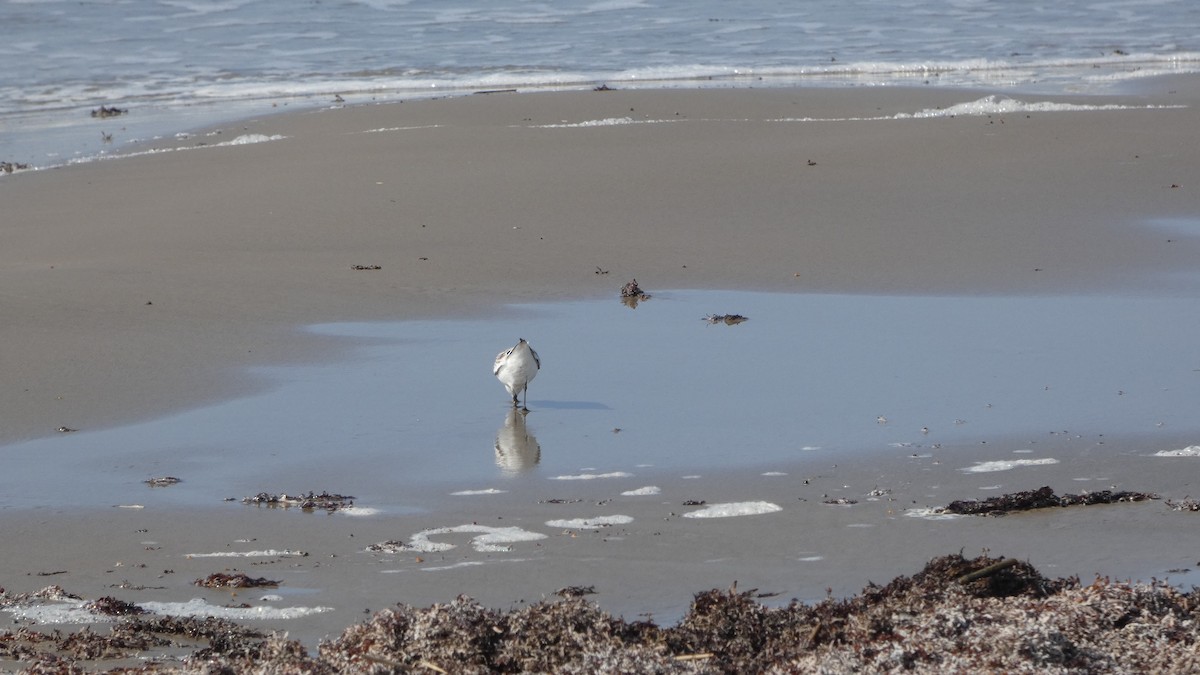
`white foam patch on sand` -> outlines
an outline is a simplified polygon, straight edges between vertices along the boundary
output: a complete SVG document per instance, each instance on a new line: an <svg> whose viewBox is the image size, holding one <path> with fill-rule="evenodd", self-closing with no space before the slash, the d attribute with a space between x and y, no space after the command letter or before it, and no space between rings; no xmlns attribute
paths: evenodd
<svg viewBox="0 0 1200 675"><path fill-rule="evenodd" d="M1041 459L1002 460L977 463L976 465L962 469L962 471L970 473L979 473L1005 471L1024 466L1031 466L1050 465L1059 463L1059 460L1052 458L1045 458Z"/></svg>
<svg viewBox="0 0 1200 675"><path fill-rule="evenodd" d="M906 510L904 516L929 520L951 520L966 517L960 514L947 513L938 508L915 508Z"/></svg>
<svg viewBox="0 0 1200 675"><path fill-rule="evenodd" d="M244 608L213 605L202 599L195 598L186 602L142 602L139 606L157 614L187 617L213 617L231 620L269 620L294 619L314 614L334 611L332 607L317 606L313 607L252 607Z"/></svg>
<svg viewBox="0 0 1200 675"><path fill-rule="evenodd" d="M824 560L824 556L816 555L812 555L814 556L809 556L797 558L797 561L802 562L816 562Z"/></svg>
<svg viewBox="0 0 1200 675"><path fill-rule="evenodd" d="M899 113L892 115L823 118L819 117L778 118L766 121L787 123L796 122L860 122L941 118L961 116L975 116L1028 113L1137 110L1152 110L1186 108L1186 105L1075 104L1048 102L1026 102L1006 97L992 95L974 101L961 103L943 108L931 108L911 113Z"/></svg>
<svg viewBox="0 0 1200 675"><path fill-rule="evenodd" d="M382 512L379 508L351 506L349 507L344 507L336 510L335 513L348 516L361 517L376 515Z"/></svg>
<svg viewBox="0 0 1200 675"><path fill-rule="evenodd" d="M502 494L508 491L492 488L486 488L488 489L470 490L463 490L450 493L453 496L468 496L483 495Z"/></svg>
<svg viewBox="0 0 1200 675"><path fill-rule="evenodd" d="M554 476L549 479L553 480L587 480L631 477L632 474L618 471L614 472L599 474L586 473L582 474Z"/></svg>
<svg viewBox="0 0 1200 675"><path fill-rule="evenodd" d="M245 551L241 552L235 551L204 553L191 553L183 555L186 558L206 558L229 557L303 557L308 555L308 553L301 551L286 549L281 550L271 549L256 551Z"/></svg>
<svg viewBox="0 0 1200 675"><path fill-rule="evenodd" d="M546 525L550 527L569 529L592 529L602 527L631 523L634 519L631 517L623 515L613 515L588 518L567 519L546 521Z"/></svg>
<svg viewBox="0 0 1200 675"><path fill-rule="evenodd" d="M589 120L572 123L565 122L554 124L535 125L533 128L587 128L598 127L619 126L643 124L653 124L673 122L678 120L665 120L661 119L647 120L635 120L631 117L617 117Z"/></svg>
<svg viewBox="0 0 1200 675"><path fill-rule="evenodd" d="M449 565L421 567L421 571L442 571L468 567L483 566L481 565L487 564L483 561L465 561Z"/></svg>
<svg viewBox="0 0 1200 675"><path fill-rule="evenodd" d="M1058 103L1046 101L1036 102L1027 102L1004 96L991 95L983 98L942 108L926 109L910 115L914 118L927 118L965 116L974 116L1037 112L1058 112L1105 111L1139 109L1159 109L1167 106L1108 104L1082 104ZM896 116L899 120L910 116L901 113Z"/></svg>
<svg viewBox="0 0 1200 675"><path fill-rule="evenodd" d="M202 599L197 598L186 602L146 602L136 603L139 607L159 615L190 617L215 617L233 620L259 619L264 620L294 619L313 614L333 611L333 607L289 607L285 608L263 607L226 607L211 604ZM91 612L86 607L86 601L70 601L72 602L4 608L17 619L43 624L75 624L108 623L116 621L116 617ZM281 596L264 596L264 600L280 600Z"/></svg>
<svg viewBox="0 0 1200 675"><path fill-rule="evenodd" d="M763 476L769 476L773 477L780 476L787 476L788 474L784 472L776 471L769 471L761 474Z"/></svg>
<svg viewBox="0 0 1200 675"><path fill-rule="evenodd" d="M1181 449L1160 451L1153 454L1154 456L1163 457L1200 457L1200 445L1193 445Z"/></svg>
<svg viewBox="0 0 1200 675"><path fill-rule="evenodd" d="M286 138L284 135L247 134L243 134L231 140L215 144L211 147L222 147L229 146L248 145L274 141Z"/></svg>
<svg viewBox="0 0 1200 675"><path fill-rule="evenodd" d="M9 607L3 610L12 614L15 620L23 620L43 624L77 624L114 622L116 618L105 615L96 614L86 609L84 600L44 605L19 606Z"/></svg>
<svg viewBox="0 0 1200 675"><path fill-rule="evenodd" d="M473 533L479 535L472 539L472 547L479 552L503 552L511 550L510 544L545 539L546 535L525 530L518 527L492 527L473 524L424 530L412 536L407 546L409 550L424 552L440 552L454 549L455 545L443 542L435 542L430 539L431 536L457 533Z"/></svg>
<svg viewBox="0 0 1200 675"><path fill-rule="evenodd" d="M632 490L621 492L621 496L645 496L662 494L662 489L656 486L646 486Z"/></svg>
<svg viewBox="0 0 1200 675"><path fill-rule="evenodd" d="M417 130L439 128L443 126L439 124L433 124L429 125L423 125L379 128L365 130L358 133L380 133L413 130Z"/></svg>
<svg viewBox="0 0 1200 675"><path fill-rule="evenodd" d="M781 511L782 507L772 503L763 501L725 503L713 504L701 509L683 514L684 518L719 518L757 515Z"/></svg>

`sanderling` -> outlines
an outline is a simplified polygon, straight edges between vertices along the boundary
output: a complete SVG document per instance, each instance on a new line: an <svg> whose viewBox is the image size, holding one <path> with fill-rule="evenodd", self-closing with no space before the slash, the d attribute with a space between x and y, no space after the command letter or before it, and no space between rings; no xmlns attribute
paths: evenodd
<svg viewBox="0 0 1200 675"><path fill-rule="evenodd" d="M498 354L494 363L494 373L512 397L514 408L518 406L518 392L525 392L525 401L521 409L527 412L527 390L528 384L537 374L540 367L540 360L537 354L525 339L521 338L515 346Z"/></svg>

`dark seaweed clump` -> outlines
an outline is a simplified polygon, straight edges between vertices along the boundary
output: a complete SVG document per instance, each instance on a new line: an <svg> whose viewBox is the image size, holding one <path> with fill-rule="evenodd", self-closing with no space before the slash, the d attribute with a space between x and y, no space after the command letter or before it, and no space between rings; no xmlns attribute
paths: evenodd
<svg viewBox="0 0 1200 675"><path fill-rule="evenodd" d="M318 494L313 491L306 493L301 493L297 495L275 494L263 492L251 497L245 497L242 501L247 504L265 505L272 507L295 507L308 512L316 510L324 510L330 512L354 506L354 497L325 491Z"/></svg>
<svg viewBox="0 0 1200 675"><path fill-rule="evenodd" d="M274 588L279 586L281 582L264 578L254 578L240 572L222 572L212 574L202 579L194 580L194 585L210 588Z"/></svg>
<svg viewBox="0 0 1200 675"><path fill-rule="evenodd" d="M465 596L423 609L402 605L385 609L321 645L315 656L284 636L260 636L229 622L131 617L113 626L109 637L83 630L72 635L35 633L26 628L0 632L0 658L25 660L33 673L80 673L80 662L131 656L165 644L180 645L185 637L205 644L182 659L149 661L125 672L243 673L247 672L308 674L420 672L487 673L631 673L958 672L1069 673L1192 672L1200 661L1199 590L1185 593L1164 584L1128 584L1099 579L1085 587L1077 578L1047 579L1026 563L1013 559L953 555L936 558L912 577L898 577L884 587L872 584L854 598L768 608L755 601L753 591L713 590L697 594L686 616L674 628L616 618L578 596L504 612L489 609Z"/></svg>
<svg viewBox="0 0 1200 675"><path fill-rule="evenodd" d="M1007 494L982 500L964 500L951 502L943 511L963 515L981 515L998 516L1013 512L1047 508L1057 508L1082 505L1109 504L1123 502L1134 502L1157 499L1158 495L1138 492L1102 490L1081 495L1056 495L1050 487L1045 486L1038 489Z"/></svg>

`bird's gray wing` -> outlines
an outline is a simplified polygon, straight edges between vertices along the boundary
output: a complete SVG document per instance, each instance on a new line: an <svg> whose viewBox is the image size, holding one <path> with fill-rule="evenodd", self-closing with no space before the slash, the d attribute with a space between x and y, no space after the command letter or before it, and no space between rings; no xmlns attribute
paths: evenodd
<svg viewBox="0 0 1200 675"><path fill-rule="evenodd" d="M538 369L540 370L540 359L536 351L530 347L530 351L534 359Z"/></svg>

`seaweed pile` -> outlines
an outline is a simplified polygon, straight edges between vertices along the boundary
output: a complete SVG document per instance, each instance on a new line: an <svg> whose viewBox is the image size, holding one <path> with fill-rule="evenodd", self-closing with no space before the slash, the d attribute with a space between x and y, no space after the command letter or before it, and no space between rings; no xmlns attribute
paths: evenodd
<svg viewBox="0 0 1200 675"><path fill-rule="evenodd" d="M1059 496L1047 485L1038 489L1007 494L982 500L962 500L952 502L940 511L962 515L976 515L1001 516L1012 512L1083 505L1108 504L1124 502L1135 502L1158 499L1157 495L1139 492L1103 490L1079 495L1068 494Z"/></svg>
<svg viewBox="0 0 1200 675"><path fill-rule="evenodd" d="M31 673L83 672L75 659L108 658L110 654L132 655L154 641L181 634L185 626L199 626L189 637L208 644L179 661L157 660L113 672L258 672L310 674L416 672L495 673L547 672L716 673L859 672L1033 672L1044 673L1195 672L1200 665L1199 589L1186 594L1163 583L1127 584L1101 578L1085 586L1077 578L1047 579L1028 564L1012 559L951 555L934 559L912 577L899 577L885 586L871 585L854 598L768 608L755 601L753 591L713 590L697 594L686 616L675 627L663 628L647 621L627 622L578 597L543 602L506 613L489 609L464 596L423 609L401 605L381 611L321 645L316 656L309 655L299 643L278 635L263 637L225 622L129 617L114 625L106 639L84 630L72 636L53 631L43 645L29 628L0 632L0 658L26 660ZM95 644L86 657L70 644L82 634Z"/></svg>
<svg viewBox="0 0 1200 675"><path fill-rule="evenodd" d="M251 497L242 498L243 503L248 504L265 505L271 507L296 507L304 511L324 510L330 512L354 506L354 497L325 491L318 494L310 490L307 494L289 495L285 493L279 495L263 492Z"/></svg>

